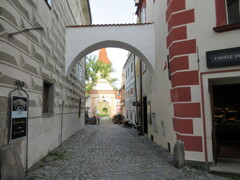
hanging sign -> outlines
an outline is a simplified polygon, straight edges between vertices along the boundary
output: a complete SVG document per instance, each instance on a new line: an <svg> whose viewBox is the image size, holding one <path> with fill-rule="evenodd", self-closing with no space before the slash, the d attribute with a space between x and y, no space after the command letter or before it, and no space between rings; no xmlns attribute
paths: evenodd
<svg viewBox="0 0 240 180"><path fill-rule="evenodd" d="M28 100L26 97L16 96L12 96L11 103L11 120L10 135L10 139L12 140L26 136L27 126L27 117L28 119L27 104Z"/></svg>
<svg viewBox="0 0 240 180"><path fill-rule="evenodd" d="M219 50L206 52L207 62L207 67L209 68L220 67L229 66L240 65L240 47L238 47L236 48L225 49Z"/></svg>

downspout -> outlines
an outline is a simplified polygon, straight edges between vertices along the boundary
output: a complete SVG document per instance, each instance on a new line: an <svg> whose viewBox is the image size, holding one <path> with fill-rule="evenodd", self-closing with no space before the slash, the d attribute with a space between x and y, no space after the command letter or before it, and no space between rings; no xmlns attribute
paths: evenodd
<svg viewBox="0 0 240 180"><path fill-rule="evenodd" d="M134 54L134 74L135 88L135 102L137 102L137 85L136 78L137 80L136 73L136 62L135 64L136 60L136 56ZM138 106L136 106L136 115L137 123L139 118Z"/></svg>
<svg viewBox="0 0 240 180"><path fill-rule="evenodd" d="M144 133L143 128L143 120L142 116L143 118L142 107L142 61L140 58L140 113L141 117L140 118L141 122L140 127L141 131L139 135L143 135L144 134L143 131Z"/></svg>
<svg viewBox="0 0 240 180"><path fill-rule="evenodd" d="M61 125L60 129L61 141L61 146L62 148L63 136L63 117L64 107L64 103L66 102L62 101L62 106L61 119Z"/></svg>

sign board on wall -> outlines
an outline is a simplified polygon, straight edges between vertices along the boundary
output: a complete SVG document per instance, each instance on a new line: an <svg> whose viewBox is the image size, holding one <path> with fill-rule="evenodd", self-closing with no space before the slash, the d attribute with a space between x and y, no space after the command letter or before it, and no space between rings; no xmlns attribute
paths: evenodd
<svg viewBox="0 0 240 180"><path fill-rule="evenodd" d="M28 116L27 107L27 103L28 99L26 97L16 96L12 96L11 105L11 117L10 122L11 120L10 135L10 139L12 140L20 138L26 136L27 126L27 120Z"/></svg>
<svg viewBox="0 0 240 180"><path fill-rule="evenodd" d="M240 65L240 47L236 47L238 48L222 49L223 50L210 51L206 52L207 62L207 67L209 68L222 67L227 66L231 66Z"/></svg>

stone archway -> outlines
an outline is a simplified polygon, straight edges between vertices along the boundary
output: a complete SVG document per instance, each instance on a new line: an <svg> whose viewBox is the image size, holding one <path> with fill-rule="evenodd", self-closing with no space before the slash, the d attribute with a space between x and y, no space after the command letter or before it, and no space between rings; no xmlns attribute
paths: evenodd
<svg viewBox="0 0 240 180"><path fill-rule="evenodd" d="M105 115L109 115L109 114L111 111L111 107L109 103L110 102L104 101L99 101L97 104L96 109L97 107L97 114Z"/></svg>
<svg viewBox="0 0 240 180"><path fill-rule="evenodd" d="M130 51L144 61L144 62L152 73L155 68L155 51L154 24L127 24L125 25L103 25L81 26L68 26L66 34L66 53L65 72L69 75L74 66L82 59L87 55L92 52L99 49L108 47L112 47L124 49Z"/></svg>

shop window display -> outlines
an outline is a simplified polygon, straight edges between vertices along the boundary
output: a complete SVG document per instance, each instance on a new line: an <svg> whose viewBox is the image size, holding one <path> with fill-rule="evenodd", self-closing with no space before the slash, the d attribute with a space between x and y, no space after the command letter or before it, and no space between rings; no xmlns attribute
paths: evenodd
<svg viewBox="0 0 240 180"><path fill-rule="evenodd" d="M212 86L213 113L213 126L216 138L215 142L217 150L217 156L224 157L235 157L240 158L240 153L239 155L240 147L240 92L240 84L233 84L231 85L218 85Z"/></svg>

